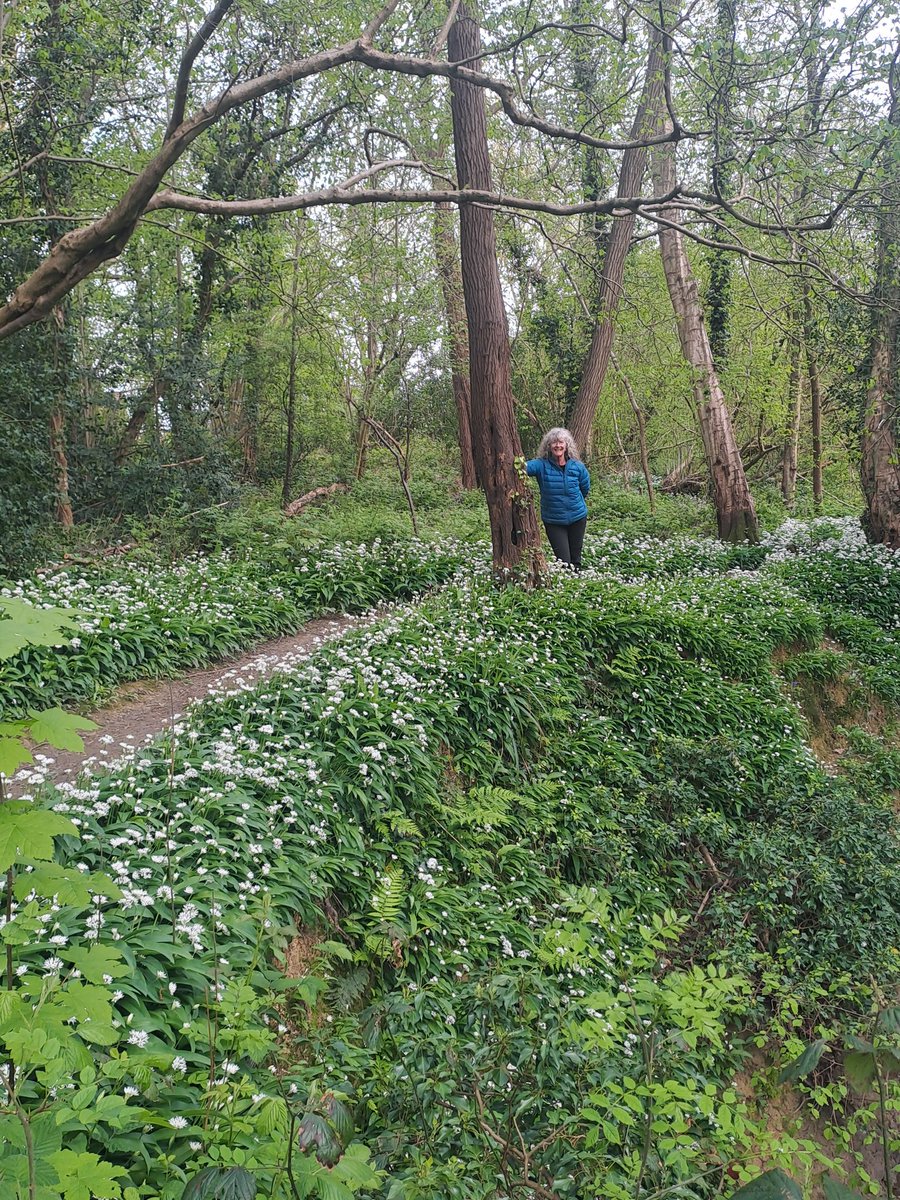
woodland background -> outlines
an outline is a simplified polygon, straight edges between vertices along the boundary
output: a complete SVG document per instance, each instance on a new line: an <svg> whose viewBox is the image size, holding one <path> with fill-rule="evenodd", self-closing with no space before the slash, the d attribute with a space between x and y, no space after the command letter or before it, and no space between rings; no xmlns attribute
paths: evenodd
<svg viewBox="0 0 900 1200"><path fill-rule="evenodd" d="M231 503L242 486L262 484L287 501L314 486L363 476L372 419L401 446L422 435L461 447L461 483L474 486L472 452L499 403L512 413L502 444L483 447L506 490L516 486L512 460L551 424L575 422L591 462L657 481L705 492L710 475L724 536L755 536L755 527L723 526L716 463L726 458L727 490L745 470L758 500L814 511L859 511L860 442L866 413L878 409L862 451L875 539L897 542L893 445L898 139L895 89L896 21L892 5L864 3L848 11L817 4L716 3L684 7L587 3L483 6L485 58L487 125L496 209L463 203L464 214L493 222L497 246L477 245L460 276L456 206L429 203L432 193L459 199L447 77L460 95L469 76L445 61L452 38L465 10L391 4L379 14L355 4L275 5L73 3L5 4L0 15L4 123L2 131L3 288L12 298L0 314L0 514L7 571L21 565L53 523L112 521L121 529L162 511L184 515ZM509 330L511 390L484 369L497 349L473 348L475 426L469 433L465 312L493 267ZM680 285L707 326L711 359L678 345L690 320L669 298ZM689 259L668 289L658 238L682 229ZM709 433L711 378L735 437ZM589 349L607 326L613 355L588 377ZM478 314L478 336L497 322Z"/></svg>

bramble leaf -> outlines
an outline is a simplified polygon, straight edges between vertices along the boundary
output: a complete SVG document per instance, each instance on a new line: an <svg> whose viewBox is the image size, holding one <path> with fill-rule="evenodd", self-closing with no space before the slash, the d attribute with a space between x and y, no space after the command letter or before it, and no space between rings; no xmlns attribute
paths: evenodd
<svg viewBox="0 0 900 1200"><path fill-rule="evenodd" d="M61 955L72 963L91 984L103 984L105 976L117 978L131 974L131 969L124 963L121 953L117 950L105 945L94 945L87 948L67 948L61 951Z"/></svg>
<svg viewBox="0 0 900 1200"><path fill-rule="evenodd" d="M825 1200L863 1200L862 1196L857 1192L848 1188L838 1181L827 1176L822 1179L822 1182Z"/></svg>
<svg viewBox="0 0 900 1200"><path fill-rule="evenodd" d="M875 1061L874 1054L870 1051L855 1051L847 1051L844 1056L844 1067L849 1083L858 1091L865 1091L871 1083L875 1075Z"/></svg>

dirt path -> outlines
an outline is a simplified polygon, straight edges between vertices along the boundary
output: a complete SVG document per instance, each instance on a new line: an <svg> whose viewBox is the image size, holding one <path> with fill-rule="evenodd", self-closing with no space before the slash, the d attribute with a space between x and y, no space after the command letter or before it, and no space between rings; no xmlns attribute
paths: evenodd
<svg viewBox="0 0 900 1200"><path fill-rule="evenodd" d="M42 780L57 781L75 776L83 768L119 759L148 739L167 731L189 704L207 698L211 693L244 683L256 683L308 656L325 641L338 636L348 629L376 618L380 613L376 610L362 616L337 615L313 620L296 633L263 643L237 658L221 661L208 668L199 669L173 679L138 681L120 686L109 703L96 711L84 714L99 727L83 735L84 750L78 753L41 746L34 751L36 768L22 770L12 781L11 793L18 796Z"/></svg>

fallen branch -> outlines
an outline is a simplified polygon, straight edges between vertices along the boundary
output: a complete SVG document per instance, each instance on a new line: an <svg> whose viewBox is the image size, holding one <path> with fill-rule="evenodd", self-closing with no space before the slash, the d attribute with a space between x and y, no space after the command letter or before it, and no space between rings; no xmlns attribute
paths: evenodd
<svg viewBox="0 0 900 1200"><path fill-rule="evenodd" d="M157 464L156 469L170 469L183 466L194 465L205 460L206 454L170 463Z"/></svg>
<svg viewBox="0 0 900 1200"><path fill-rule="evenodd" d="M326 499L334 494L348 491L350 486L344 483L337 482L330 485L318 487L304 494L286 506L283 511L284 516L290 518L297 516L305 507Z"/></svg>

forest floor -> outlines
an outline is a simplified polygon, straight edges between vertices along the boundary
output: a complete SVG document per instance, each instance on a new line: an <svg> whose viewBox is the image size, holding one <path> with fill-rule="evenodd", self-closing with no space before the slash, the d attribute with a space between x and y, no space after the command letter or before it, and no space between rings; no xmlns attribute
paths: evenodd
<svg viewBox="0 0 900 1200"><path fill-rule="evenodd" d="M38 747L34 757L43 778L51 782L74 778L83 769L101 766L127 755L143 743L167 732L191 704L210 699L218 694L259 682L282 670L288 670L327 641L338 637L349 628L377 617L381 610L375 609L361 616L341 614L313 619L295 633L260 643L242 655L173 678L137 680L118 687L108 702L97 710L84 713L98 728L82 733L84 748L80 751L53 750ZM33 782L32 771L26 768L12 781L11 794L19 794Z"/></svg>

